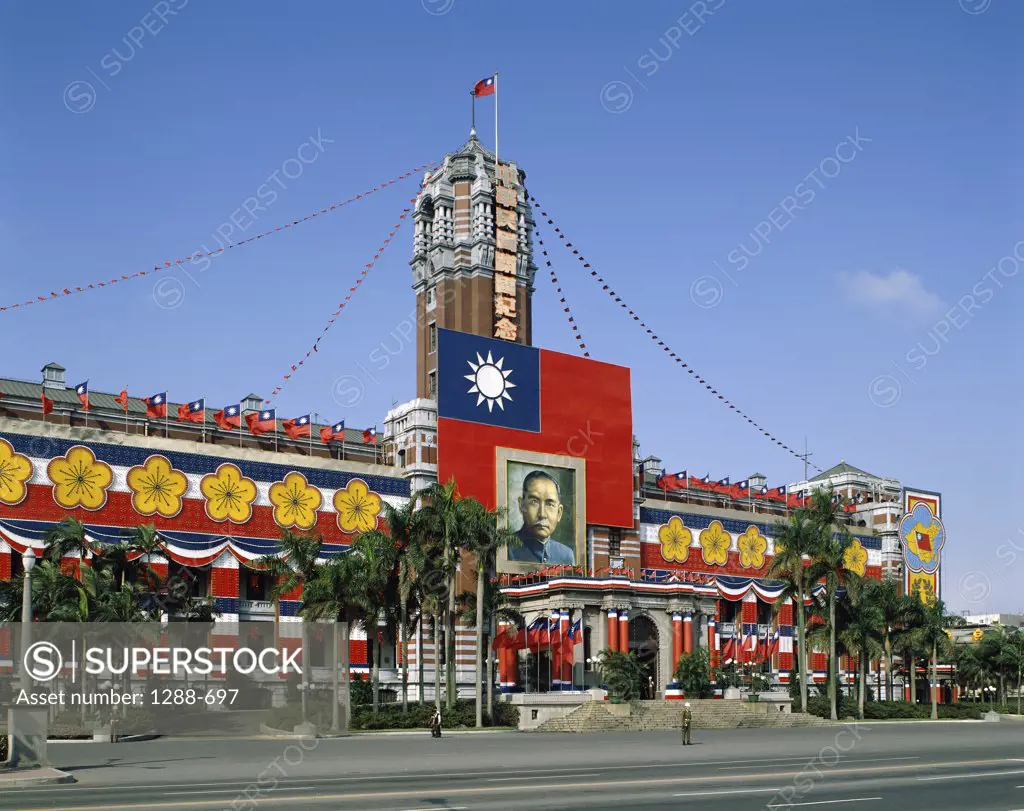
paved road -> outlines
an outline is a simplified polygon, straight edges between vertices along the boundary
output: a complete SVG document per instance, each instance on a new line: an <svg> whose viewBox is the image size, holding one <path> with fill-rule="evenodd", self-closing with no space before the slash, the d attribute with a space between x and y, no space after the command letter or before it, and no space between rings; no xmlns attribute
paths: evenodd
<svg viewBox="0 0 1024 811"><path fill-rule="evenodd" d="M413 809L632 809L696 808L717 811L774 808L959 811L1013 811L1024 808L1024 723L876 724L785 730L768 729L700 731L693 747L681 747L675 734L538 735L528 734L449 735L443 738L366 736L309 742L265 740L163 740L119 745L59 744L50 749L56 765L74 772L78 785L13 790L0 800L1 809L62 809L84 811L293 809L346 809L402 811Z"/></svg>

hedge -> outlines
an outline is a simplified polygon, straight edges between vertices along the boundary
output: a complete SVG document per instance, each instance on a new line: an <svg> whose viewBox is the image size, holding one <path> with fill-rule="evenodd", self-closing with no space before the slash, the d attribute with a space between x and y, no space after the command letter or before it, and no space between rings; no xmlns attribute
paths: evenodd
<svg viewBox="0 0 1024 811"><path fill-rule="evenodd" d="M365 705L354 705L350 728L356 730L407 729L426 729L434 712L434 704L410 703L408 711L403 714L401 704L389 704L381 705L376 716L372 713L372 707ZM301 705L292 704L272 709L265 714L263 722L266 726L276 729L290 731L302 721ZM442 707L442 728L475 727L475 704L472 700L460 699L452 712ZM495 703L493 725L485 710L484 726L518 727L519 708L504 702ZM307 715L314 722L320 717L329 723L332 709L330 703L310 703Z"/></svg>
<svg viewBox="0 0 1024 811"><path fill-rule="evenodd" d="M914 719L929 719L931 715L931 704L912 704L908 702L899 701L895 702L865 702L865 720ZM981 705L967 704L957 704L951 705L939 704L938 709L939 719L962 720L978 720L986 710ZM808 713L825 718L830 718L830 705L826 696L813 696L808 699ZM839 700L838 713L839 718L857 717L857 700L843 695Z"/></svg>

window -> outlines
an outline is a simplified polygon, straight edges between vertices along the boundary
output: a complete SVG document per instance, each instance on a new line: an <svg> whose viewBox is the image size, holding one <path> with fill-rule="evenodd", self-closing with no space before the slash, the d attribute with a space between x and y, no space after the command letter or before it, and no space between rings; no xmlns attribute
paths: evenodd
<svg viewBox="0 0 1024 811"><path fill-rule="evenodd" d="M621 554L621 537L622 533L620 528L610 528L609 530L608 551L609 557L619 557Z"/></svg>
<svg viewBox="0 0 1024 811"><path fill-rule="evenodd" d="M431 354L435 353L437 348L437 328L435 322L431 322L428 326L428 353Z"/></svg>
<svg viewBox="0 0 1024 811"><path fill-rule="evenodd" d="M431 399L436 399L437 393L437 386L436 371L431 371L428 376L428 397Z"/></svg>

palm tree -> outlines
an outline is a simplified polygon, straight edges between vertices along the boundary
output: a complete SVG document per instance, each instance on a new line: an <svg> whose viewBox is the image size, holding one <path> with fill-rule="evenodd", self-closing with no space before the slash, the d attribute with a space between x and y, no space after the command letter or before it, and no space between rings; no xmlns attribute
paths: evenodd
<svg viewBox="0 0 1024 811"><path fill-rule="evenodd" d="M434 483L423 492L424 506L421 511L421 530L433 536L439 543L443 558L440 570L446 580L446 603L444 607L444 627L446 704L449 710L454 710L456 697L455 666L456 634L456 583L463 542L462 536L466 517L466 509L458 497L455 480L451 479L446 484Z"/></svg>
<svg viewBox="0 0 1024 811"><path fill-rule="evenodd" d="M872 590L872 598L882 613L882 638L886 672L886 684L887 700L893 701L893 655L895 635L899 629L908 623L913 623L920 614L921 601L915 596L902 594L901 585L898 578L890 575L883 578Z"/></svg>
<svg viewBox="0 0 1024 811"><path fill-rule="evenodd" d="M408 656L409 612L410 602L414 596L416 576L415 522L416 498L411 498L398 509L387 502L383 502L383 518L397 550L397 586L400 610L397 625L400 637L402 668L402 705L403 713L408 711Z"/></svg>
<svg viewBox="0 0 1024 811"><path fill-rule="evenodd" d="M301 586L304 595L305 585L312 580L317 570L319 557L322 549L322 540L320 535L297 533L284 529L281 534L280 547L281 551L280 555L268 555L259 557L252 562L252 567L265 572L275 577L275 581L269 591L271 600L278 600ZM302 671L302 683L301 698L303 722L307 721L308 704L307 699L310 668L305 660L309 651L307 622L303 622L301 628L301 641L304 659Z"/></svg>
<svg viewBox="0 0 1024 811"><path fill-rule="evenodd" d="M355 617L355 608L349 595L351 582L347 557L334 558L325 564L316 567L312 577L305 585L303 591L303 602L300 612L304 621L332 620L334 652L332 658L333 687L332 730L348 732L350 720L350 690L351 674L349 648L350 624Z"/></svg>
<svg viewBox="0 0 1024 811"><path fill-rule="evenodd" d="M845 625L840 633L840 639L848 651L858 656L858 718L863 719L866 696L867 669L869 660L881 652L881 637L882 613L872 597L872 589L876 581L859 578L847 583L847 592Z"/></svg>
<svg viewBox="0 0 1024 811"><path fill-rule="evenodd" d="M1024 681L1024 630L1018 629L1007 635L999 655L1002 664L1012 673L1016 673L1017 716L1021 716L1022 688L1022 681Z"/></svg>
<svg viewBox="0 0 1024 811"><path fill-rule="evenodd" d="M946 632L946 628L951 624L951 619L946 613L944 603L940 600L936 600L933 604L924 606L920 616L921 623L919 629L921 642L931 651L930 668L931 716L933 720L938 720L937 703L937 696L938 680L937 671L938 657L940 653L946 653L952 651L952 644Z"/></svg>
<svg viewBox="0 0 1024 811"><path fill-rule="evenodd" d="M795 602L797 625L797 668L800 685L801 712L807 712L807 685L808 661L806 639L806 619L805 598L808 594L811 581L806 576L804 559L816 550L815 528L809 509L797 508L788 521L779 525L774 540L774 555L766 573L766 578L783 581L785 588L776 604L776 611L791 600Z"/></svg>
<svg viewBox="0 0 1024 811"><path fill-rule="evenodd" d="M34 621L63 622L78 622L87 618L89 610L88 595L80 582L73 577L61 571L59 565L50 560L42 560L31 571L32 591L32 616ZM24 587L24 577L18 577L11 580L0 582L0 623L20 622Z"/></svg>
<svg viewBox="0 0 1024 811"><path fill-rule="evenodd" d="M94 550L93 544L86 538L86 532L84 524L76 518L68 516L59 523L49 529L43 538L46 544L46 557L57 564L66 556L71 555L77 556L83 566Z"/></svg>
<svg viewBox="0 0 1024 811"><path fill-rule="evenodd" d="M466 619L476 626L475 662L477 675L475 680L476 726L480 729L483 725L483 685L486 680L493 706L493 679L490 666L490 656L488 652L488 667L484 678L484 649L491 650L487 640L490 636L489 630L485 635L485 626L489 628L494 615L486 611L488 577L495 564L497 549L519 543L517 534L508 529L507 522L501 522L496 511L488 510L475 499L466 499L463 503L465 511L465 546L475 556L477 576L475 606L472 612L472 620L467 614Z"/></svg>

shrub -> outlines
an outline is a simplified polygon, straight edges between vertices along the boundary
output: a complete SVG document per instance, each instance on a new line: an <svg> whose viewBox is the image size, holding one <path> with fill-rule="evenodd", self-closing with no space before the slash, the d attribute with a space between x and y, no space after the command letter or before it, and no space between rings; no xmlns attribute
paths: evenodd
<svg viewBox="0 0 1024 811"><path fill-rule="evenodd" d="M723 689L730 688L738 688L742 682L740 673L735 663L730 663L723 666L716 672L715 676L718 687Z"/></svg>
<svg viewBox="0 0 1024 811"><path fill-rule="evenodd" d="M674 677L680 688L687 697L698 698L709 698L712 694L712 687L709 675L709 654L707 649L701 648L690 654L683 654L678 661Z"/></svg>
<svg viewBox="0 0 1024 811"><path fill-rule="evenodd" d="M643 667L634 653L624 653L607 649L602 652L599 666L602 680L607 684L612 695L631 701L639 699L642 694L643 687L645 680L645 673Z"/></svg>
<svg viewBox="0 0 1024 811"><path fill-rule="evenodd" d="M503 702L499 702L494 705L494 714L493 719L489 719L492 726L510 727L517 728L519 723L520 715L519 708L511 703Z"/></svg>
<svg viewBox="0 0 1024 811"><path fill-rule="evenodd" d="M5 730L4 734L0 735L0 762L5 762L8 758L8 745L9 739Z"/></svg>
<svg viewBox="0 0 1024 811"><path fill-rule="evenodd" d="M931 704L912 704L908 702L865 702L865 720L898 720L929 719L931 715ZM944 705L940 704L938 708L939 719L964 720L976 720L981 718L981 710L969 704ZM824 718L830 718L828 698L821 696L813 696L808 700L808 713ZM840 718L857 716L857 700L848 696L839 696L838 714Z"/></svg>

